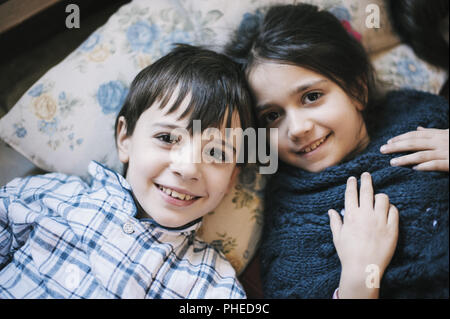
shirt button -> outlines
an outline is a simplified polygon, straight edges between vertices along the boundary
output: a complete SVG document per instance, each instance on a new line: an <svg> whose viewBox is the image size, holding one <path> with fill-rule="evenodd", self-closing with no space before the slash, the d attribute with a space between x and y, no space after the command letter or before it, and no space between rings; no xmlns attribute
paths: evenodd
<svg viewBox="0 0 450 319"><path fill-rule="evenodd" d="M132 223L131 223L128 222L123 225L123 231L127 234L132 234L134 231L134 227Z"/></svg>

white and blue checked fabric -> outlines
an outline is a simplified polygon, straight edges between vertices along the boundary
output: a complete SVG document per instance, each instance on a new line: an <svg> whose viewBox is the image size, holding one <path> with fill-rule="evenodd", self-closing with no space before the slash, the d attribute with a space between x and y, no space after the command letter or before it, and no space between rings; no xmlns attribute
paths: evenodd
<svg viewBox="0 0 450 319"><path fill-rule="evenodd" d="M89 171L93 182L87 183L78 177L56 173L15 179L0 189L0 298L245 298L245 294L232 267L223 255L207 244L195 237L195 231L200 226L200 222L178 230L166 229L150 219L135 219L136 209L129 184L123 177L95 162L89 164Z"/></svg>

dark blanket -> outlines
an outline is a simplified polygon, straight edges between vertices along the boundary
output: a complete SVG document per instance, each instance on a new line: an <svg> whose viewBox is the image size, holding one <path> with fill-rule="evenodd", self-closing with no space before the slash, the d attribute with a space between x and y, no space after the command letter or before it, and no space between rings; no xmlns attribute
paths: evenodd
<svg viewBox="0 0 450 319"><path fill-rule="evenodd" d="M389 93L383 104L378 107L376 116L372 116L367 124L371 142L365 150L352 159L318 173L311 173L281 162L279 169L267 185L265 199L265 222L261 250L261 270L263 282L264 296L268 298L330 298L339 284L340 262L333 244L327 211L331 208L341 211L344 207L344 194L347 177L352 176L359 178L362 172L371 172L375 193L386 193L400 211L400 224L398 244L393 258L381 282L380 298L449 298L449 274L449 177L447 173L415 171L409 167L390 167L389 160L403 154L382 155L378 149L394 136L414 130L419 126L437 128L448 128L448 102L441 97L421 92L405 90Z"/></svg>

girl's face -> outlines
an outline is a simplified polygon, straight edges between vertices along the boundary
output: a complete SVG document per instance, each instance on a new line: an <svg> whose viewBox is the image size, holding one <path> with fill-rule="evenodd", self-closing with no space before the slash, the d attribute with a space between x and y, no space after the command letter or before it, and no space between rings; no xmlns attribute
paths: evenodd
<svg viewBox="0 0 450 319"><path fill-rule="evenodd" d="M278 140L273 135L269 137L271 143L278 143L278 150L280 158L287 163L311 172L319 172L340 162L350 155L362 150L367 146L369 139L364 121L361 112L364 107L353 99L334 82L324 76L310 70L298 66L268 62L264 62L255 66L249 73L248 79L257 103L256 107L259 120L264 126L272 128L278 128Z"/></svg>

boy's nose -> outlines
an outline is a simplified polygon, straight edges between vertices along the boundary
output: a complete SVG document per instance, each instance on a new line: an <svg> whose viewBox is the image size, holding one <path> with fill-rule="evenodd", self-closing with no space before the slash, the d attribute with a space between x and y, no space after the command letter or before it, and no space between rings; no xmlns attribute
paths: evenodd
<svg viewBox="0 0 450 319"><path fill-rule="evenodd" d="M301 111L297 110L293 110L287 114L289 119L288 126L287 134L289 139L294 142L301 138L312 130L314 125L312 121L309 118L305 117L305 113L301 114Z"/></svg>
<svg viewBox="0 0 450 319"><path fill-rule="evenodd" d="M184 164L179 165L181 164L174 165L172 166L172 170L173 174L174 174L180 178L187 181L198 181L199 179L199 172L197 168L196 169L197 164L193 163L192 164L182 163Z"/></svg>
<svg viewBox="0 0 450 319"><path fill-rule="evenodd" d="M198 180L200 176L199 163L196 163L194 149L189 145L184 145L186 146L171 150L171 161L170 168L173 173L177 176L185 180Z"/></svg>

